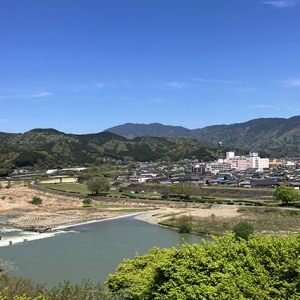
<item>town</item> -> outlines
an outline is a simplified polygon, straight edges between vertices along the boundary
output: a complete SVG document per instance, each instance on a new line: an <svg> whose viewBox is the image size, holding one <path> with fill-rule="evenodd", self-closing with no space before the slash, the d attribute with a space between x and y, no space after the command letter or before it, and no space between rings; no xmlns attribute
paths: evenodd
<svg viewBox="0 0 300 300"><path fill-rule="evenodd" d="M103 159L103 165L107 165L115 169L115 172L104 173L98 175L104 175L112 180L142 183L164 184L165 185L186 181L193 182L205 185L229 187L260 188L275 188L281 185L287 185L299 189L300 183L300 168L297 160L261 158L257 152L251 152L246 156L236 156L234 151L226 152L226 158L220 158L212 162L206 162L202 160L192 159L183 159L176 162L168 162L164 161L154 162L145 162L123 161L110 158ZM10 176L11 179L19 179L34 178L41 175L48 178L75 175L90 167L70 167L70 168L33 171L25 169L15 169Z"/></svg>

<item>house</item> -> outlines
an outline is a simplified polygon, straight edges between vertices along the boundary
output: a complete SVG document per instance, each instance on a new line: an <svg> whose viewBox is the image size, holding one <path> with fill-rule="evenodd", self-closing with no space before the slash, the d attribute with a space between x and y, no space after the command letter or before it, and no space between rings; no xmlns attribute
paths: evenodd
<svg viewBox="0 0 300 300"><path fill-rule="evenodd" d="M276 180L277 179L269 178L267 179L251 179L251 187L254 188L276 188L280 185L279 184Z"/></svg>

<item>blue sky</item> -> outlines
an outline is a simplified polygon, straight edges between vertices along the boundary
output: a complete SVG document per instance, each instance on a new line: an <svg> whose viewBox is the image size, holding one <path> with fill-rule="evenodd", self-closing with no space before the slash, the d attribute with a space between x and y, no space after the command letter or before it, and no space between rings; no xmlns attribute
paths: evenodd
<svg viewBox="0 0 300 300"><path fill-rule="evenodd" d="M22 133L34 128L53 128L68 133L95 133L127 122L147 124L157 122L167 125L178 125L193 129L211 125L240 123L257 118L273 117L288 118L300 114L300 1L291 0L110 0L0 0L0 38L1 42L0 69L0 131Z"/></svg>

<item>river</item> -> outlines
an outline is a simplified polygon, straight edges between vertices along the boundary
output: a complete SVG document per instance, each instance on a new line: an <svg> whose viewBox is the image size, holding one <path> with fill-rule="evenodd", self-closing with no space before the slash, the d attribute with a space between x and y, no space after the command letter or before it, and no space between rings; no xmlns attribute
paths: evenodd
<svg viewBox="0 0 300 300"><path fill-rule="evenodd" d="M4 240L13 239L14 243L9 246L0 247L0 256L3 260L14 262L18 269L11 272L10 275L14 276L31 278L38 283L45 283L48 289L65 280L69 280L73 283L79 283L84 278L89 278L94 283L104 283L109 273L114 273L118 265L123 262L124 258L134 258L135 252L141 255L147 253L150 248L157 247L164 248L171 247L175 247L184 242L190 243L198 243L205 238L191 234L181 234L173 230L164 228L138 220L131 216L111 220L107 220L68 228L55 233L36 234L32 241L30 233L3 225L0 226L1 235L5 236ZM18 240L12 238L18 235Z"/></svg>

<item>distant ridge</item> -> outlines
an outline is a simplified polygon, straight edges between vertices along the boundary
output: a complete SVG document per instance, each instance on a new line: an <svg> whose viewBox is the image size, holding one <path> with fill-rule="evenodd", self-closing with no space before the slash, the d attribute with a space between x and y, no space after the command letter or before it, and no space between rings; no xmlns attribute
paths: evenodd
<svg viewBox="0 0 300 300"><path fill-rule="evenodd" d="M143 124L131 123L125 123L125 124L109 128L104 131L106 131L114 133L125 137L129 139L132 139L136 137L146 136L161 137L179 137L188 136L192 130L180 126L164 125L160 123Z"/></svg>
<svg viewBox="0 0 300 300"><path fill-rule="evenodd" d="M218 158L219 142L222 142L222 151L224 156L226 151L234 150L238 153L246 154L252 151L258 152L263 157L282 157L300 160L300 115L288 119L280 118L263 118L251 120L247 122L228 125L214 125L192 130L179 126L163 125L159 123L145 124L128 123L110 128L102 132L90 134L67 134L52 128L39 128L30 130L22 134L18 133L8 133L0 132L0 176L8 174L12 169L17 168L29 167L37 169L50 168L60 168L68 166L96 165L101 164L104 158L111 158L119 160L140 161L150 161L161 160L174 161L185 158L200 159L206 161Z"/></svg>
<svg viewBox="0 0 300 300"><path fill-rule="evenodd" d="M131 139L137 137L147 136L160 137L181 137L197 139L210 144L216 145L221 141L224 146L234 149L236 148L257 151L266 151L272 155L296 157L300 156L300 116L296 116L289 118L261 118L255 119L242 123L236 123L228 125L214 125L192 130L179 126L163 125L159 123L145 124L140 124L128 123L107 129L105 130Z"/></svg>

